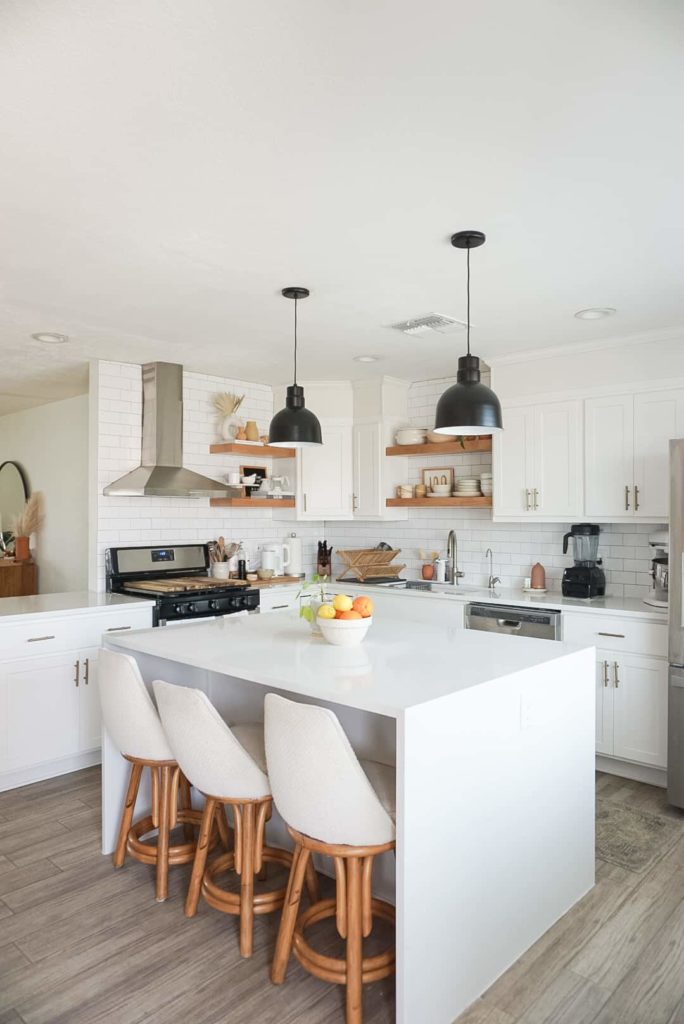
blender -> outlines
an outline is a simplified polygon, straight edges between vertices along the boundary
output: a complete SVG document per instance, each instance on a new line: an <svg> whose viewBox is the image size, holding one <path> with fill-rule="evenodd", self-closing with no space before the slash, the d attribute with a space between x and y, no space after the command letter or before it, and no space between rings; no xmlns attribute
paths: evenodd
<svg viewBox="0 0 684 1024"><path fill-rule="evenodd" d="M563 545L563 554L567 553L569 538L572 538L574 565L565 569L562 578L562 594L567 597L588 599L605 596L605 575L601 565L601 560L597 558L600 527L595 524L574 524L564 536Z"/></svg>

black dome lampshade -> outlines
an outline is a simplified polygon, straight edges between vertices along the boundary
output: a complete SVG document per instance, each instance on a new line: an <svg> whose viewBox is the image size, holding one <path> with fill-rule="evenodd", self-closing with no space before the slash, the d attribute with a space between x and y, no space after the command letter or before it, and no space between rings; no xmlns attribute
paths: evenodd
<svg viewBox="0 0 684 1024"><path fill-rule="evenodd" d="M455 436L489 434L503 429L501 406L496 394L480 380L480 359L470 353L470 250L485 243L485 235L480 231L469 230L456 233L451 238L452 246L467 249L467 354L459 358L456 384L448 388L441 396L437 404L434 432Z"/></svg>
<svg viewBox="0 0 684 1024"><path fill-rule="evenodd" d="M292 286L282 289L282 295L295 301L294 325L294 383L287 388L285 408L276 413L272 418L269 429L269 445L276 447L290 447L299 448L322 445L322 439L320 423L315 414L305 407L304 389L297 382L297 304L300 299L308 297L310 293L307 288Z"/></svg>

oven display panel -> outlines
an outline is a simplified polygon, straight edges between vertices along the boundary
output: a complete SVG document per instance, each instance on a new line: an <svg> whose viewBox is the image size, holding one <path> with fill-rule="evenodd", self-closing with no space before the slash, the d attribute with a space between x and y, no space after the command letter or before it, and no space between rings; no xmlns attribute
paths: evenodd
<svg viewBox="0 0 684 1024"><path fill-rule="evenodd" d="M151 562L173 562L175 559L175 553L173 549L156 549L151 551Z"/></svg>

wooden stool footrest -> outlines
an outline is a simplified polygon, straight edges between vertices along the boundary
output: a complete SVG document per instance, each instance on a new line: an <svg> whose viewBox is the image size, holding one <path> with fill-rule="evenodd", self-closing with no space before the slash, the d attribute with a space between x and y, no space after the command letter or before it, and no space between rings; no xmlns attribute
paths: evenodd
<svg viewBox="0 0 684 1024"><path fill-rule="evenodd" d="M219 855L207 865L203 878L201 892L206 902L217 910L240 916L241 908L240 892L230 892L213 881L218 874L235 869L235 856L234 851ZM255 915L271 913L281 908L285 900L286 887L261 893L253 893L253 911ZM279 864L287 869L291 868L292 856L288 851L277 848L263 847L263 862Z"/></svg>
<svg viewBox="0 0 684 1024"><path fill-rule="evenodd" d="M335 917L338 911L335 898L319 901L301 913L297 920L293 940L293 951L296 958L303 968L313 975L328 982L345 985L347 981L346 960L323 955L312 948L304 937L305 929L322 920ZM383 952L371 957L364 958L362 962L362 980L364 984L382 979L394 973L395 969L395 950L393 946ZM381 900L371 899L372 914L394 925L395 917L395 910L393 906Z"/></svg>
<svg viewBox="0 0 684 1024"><path fill-rule="evenodd" d="M141 838L153 832L157 828L151 814L133 824L128 834L126 844L127 853L137 861L150 865L155 865L157 861L157 844L152 842L144 842ZM168 865L176 865L188 863L194 859L196 845L194 838L190 841L169 846L168 853ZM192 810L178 810L177 815L177 822L184 825L199 828L201 821L201 812ZM214 838L213 845L217 844Z"/></svg>

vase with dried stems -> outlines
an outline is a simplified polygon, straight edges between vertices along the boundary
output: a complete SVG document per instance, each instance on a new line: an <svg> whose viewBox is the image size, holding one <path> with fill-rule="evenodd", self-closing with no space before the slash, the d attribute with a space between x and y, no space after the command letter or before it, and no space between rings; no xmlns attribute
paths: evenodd
<svg viewBox="0 0 684 1024"><path fill-rule="evenodd" d="M245 396L225 392L214 395L214 405L221 418L220 431L222 438L227 441L233 441L242 425L240 420L237 415L240 406L243 401Z"/></svg>
<svg viewBox="0 0 684 1024"><path fill-rule="evenodd" d="M12 526L15 542L15 561L25 561L31 558L29 543L30 536L40 530L44 521L43 505L41 492L34 492L27 500L20 515L15 517Z"/></svg>

